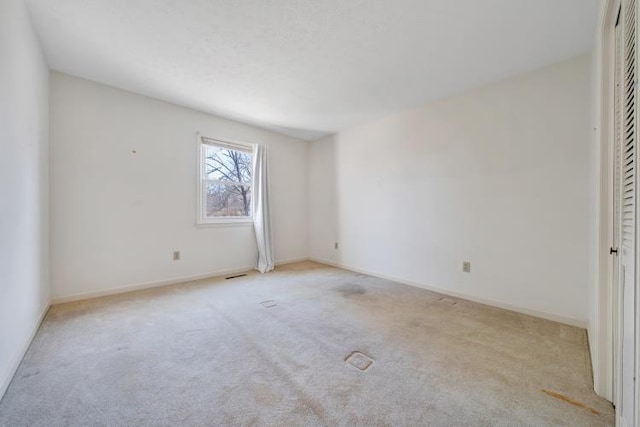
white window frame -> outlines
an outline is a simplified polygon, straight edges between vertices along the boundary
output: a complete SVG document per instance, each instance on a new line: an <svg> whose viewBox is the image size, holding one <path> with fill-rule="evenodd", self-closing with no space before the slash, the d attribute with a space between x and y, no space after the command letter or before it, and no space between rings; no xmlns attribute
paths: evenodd
<svg viewBox="0 0 640 427"><path fill-rule="evenodd" d="M197 188L196 225L201 226L230 225L249 225L253 224L253 196L251 199L251 215L247 217L224 217L208 218L205 214L205 199L204 195L205 185L204 172L206 145L215 145L242 151L250 150L253 156L255 156L255 144L224 137L219 137L203 136L198 132L196 138L197 150ZM253 187L252 189L252 197L253 195ZM254 183L251 183L252 188Z"/></svg>

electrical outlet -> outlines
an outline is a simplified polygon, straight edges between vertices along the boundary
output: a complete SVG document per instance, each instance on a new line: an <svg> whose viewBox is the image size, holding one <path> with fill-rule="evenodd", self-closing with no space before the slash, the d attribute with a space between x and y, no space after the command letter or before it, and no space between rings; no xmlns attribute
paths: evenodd
<svg viewBox="0 0 640 427"><path fill-rule="evenodd" d="M175 261L180 260L180 251L174 251L173 254L173 260Z"/></svg>
<svg viewBox="0 0 640 427"><path fill-rule="evenodd" d="M462 264L462 271L465 272L470 273L471 269L471 263L467 261L464 261Z"/></svg>
<svg viewBox="0 0 640 427"><path fill-rule="evenodd" d="M339 249L339 244L338 242L334 242L334 249L337 249L335 250Z"/></svg>

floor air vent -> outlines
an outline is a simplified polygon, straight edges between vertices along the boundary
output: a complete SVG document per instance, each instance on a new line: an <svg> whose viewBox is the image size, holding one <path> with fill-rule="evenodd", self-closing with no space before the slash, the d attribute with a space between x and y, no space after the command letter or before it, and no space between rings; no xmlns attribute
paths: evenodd
<svg viewBox="0 0 640 427"><path fill-rule="evenodd" d="M277 306L277 305L276 301L272 300L268 300L260 303L262 305L266 308L271 308Z"/></svg>
<svg viewBox="0 0 640 427"><path fill-rule="evenodd" d="M455 299L446 297L442 297L438 300L442 303L450 305L454 305L458 302Z"/></svg>
<svg viewBox="0 0 640 427"><path fill-rule="evenodd" d="M362 353L358 351L354 351L345 358L345 362L361 371L367 370L373 363L373 359Z"/></svg>

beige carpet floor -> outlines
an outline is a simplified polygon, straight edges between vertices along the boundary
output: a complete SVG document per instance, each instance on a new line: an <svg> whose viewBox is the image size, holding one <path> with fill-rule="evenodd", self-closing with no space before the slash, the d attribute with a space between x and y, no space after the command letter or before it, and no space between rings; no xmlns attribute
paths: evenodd
<svg viewBox="0 0 640 427"><path fill-rule="evenodd" d="M609 403L593 394L585 330L462 300L444 299L436 293L309 262L288 265L264 276L256 273L230 280L212 279L52 307L0 405L0 426L211 426L216 425L441 426L613 426L613 409Z"/></svg>

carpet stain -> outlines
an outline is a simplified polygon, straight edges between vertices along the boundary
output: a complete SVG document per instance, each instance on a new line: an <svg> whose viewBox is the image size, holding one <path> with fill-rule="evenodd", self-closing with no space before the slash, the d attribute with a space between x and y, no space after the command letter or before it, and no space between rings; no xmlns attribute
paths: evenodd
<svg viewBox="0 0 640 427"><path fill-rule="evenodd" d="M334 289L345 297L349 297L359 295L363 295L367 292L365 288L359 285L355 284L347 283L349 284L342 285L335 288Z"/></svg>
<svg viewBox="0 0 640 427"><path fill-rule="evenodd" d="M580 402L574 400L568 397L558 393L544 389L540 391L550 396L568 403L577 407L589 410L592 414L596 415L600 415L600 413L594 409Z"/></svg>
<svg viewBox="0 0 640 427"><path fill-rule="evenodd" d="M325 410L323 406L316 400L305 395L301 395L294 411L298 413L306 413L309 409L313 414L321 423L321 425L330 425L327 421L327 415Z"/></svg>
<svg viewBox="0 0 640 427"><path fill-rule="evenodd" d="M282 394L277 391L276 389L268 387L267 385L257 384L252 387L252 389L254 398L257 403L261 405L269 407L274 405L282 401Z"/></svg>
<svg viewBox="0 0 640 427"><path fill-rule="evenodd" d="M422 326L422 323L420 321L416 320L413 320L409 322L409 326L413 328L418 328Z"/></svg>

